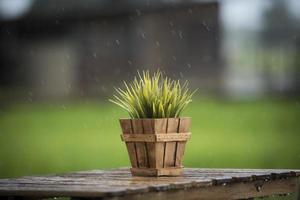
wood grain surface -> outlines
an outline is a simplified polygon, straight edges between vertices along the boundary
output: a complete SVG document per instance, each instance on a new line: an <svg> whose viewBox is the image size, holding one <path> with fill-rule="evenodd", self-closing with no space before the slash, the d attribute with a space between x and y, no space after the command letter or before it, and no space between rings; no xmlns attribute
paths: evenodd
<svg viewBox="0 0 300 200"><path fill-rule="evenodd" d="M186 168L182 177L136 177L132 176L128 168L121 169L107 170L95 170L57 175L39 176L31 176L12 179L0 179L0 196L5 197L13 196L18 197L58 197L62 196L73 197L83 197L88 198L95 197L105 199L137 199L141 197L145 199L196 199L200 197L203 199L239 199L296 192L300 174L300 170L244 169L202 169Z"/></svg>

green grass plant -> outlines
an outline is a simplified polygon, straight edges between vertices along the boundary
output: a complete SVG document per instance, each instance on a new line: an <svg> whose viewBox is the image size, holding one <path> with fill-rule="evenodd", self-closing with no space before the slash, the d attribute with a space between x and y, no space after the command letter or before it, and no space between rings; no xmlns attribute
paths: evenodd
<svg viewBox="0 0 300 200"><path fill-rule="evenodd" d="M179 117L182 112L192 100L192 97L195 91L192 92L188 87L188 83L187 81L182 84L179 80L173 80L165 76L159 70L151 75L149 71L143 71L141 75L138 71L138 76L134 78L133 82L128 83L124 82L125 89L115 88L117 95L112 96L115 98L108 100L122 108L128 112L131 118L170 118Z"/></svg>

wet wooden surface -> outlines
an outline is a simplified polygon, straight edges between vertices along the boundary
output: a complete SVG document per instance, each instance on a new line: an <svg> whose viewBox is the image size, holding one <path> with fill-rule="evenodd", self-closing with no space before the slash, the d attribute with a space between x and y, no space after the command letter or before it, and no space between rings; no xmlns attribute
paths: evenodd
<svg viewBox="0 0 300 200"><path fill-rule="evenodd" d="M207 169L185 168L183 177L132 177L128 168L105 170L96 170L70 173L57 175L39 176L31 176L12 179L0 179L0 198L7 197L11 199L23 197L25 198L70 197L75 199L86 198L109 199L187 199L243 199L281 194L287 194L297 192L300 174L300 170L282 170L238 169Z"/></svg>

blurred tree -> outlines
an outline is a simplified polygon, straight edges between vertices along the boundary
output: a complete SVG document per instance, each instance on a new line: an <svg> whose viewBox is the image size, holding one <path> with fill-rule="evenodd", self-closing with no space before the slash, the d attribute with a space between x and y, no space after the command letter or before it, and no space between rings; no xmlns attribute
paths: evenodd
<svg viewBox="0 0 300 200"><path fill-rule="evenodd" d="M263 50L262 61L265 67L266 74L266 78L271 79L273 78L273 82L278 83L280 92L288 92L292 94L297 94L300 90L300 63L299 59L300 47L300 41L299 43L300 36L299 19L292 15L292 14L288 7L289 1L277 0L271 1L270 7L266 11L263 20L264 26L262 27L261 38L260 42ZM273 86L269 86L274 90L274 83Z"/></svg>

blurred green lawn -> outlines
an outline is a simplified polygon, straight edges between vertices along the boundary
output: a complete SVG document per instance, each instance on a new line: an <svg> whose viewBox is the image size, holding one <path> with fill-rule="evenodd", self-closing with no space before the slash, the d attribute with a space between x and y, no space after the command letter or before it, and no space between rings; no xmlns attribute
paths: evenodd
<svg viewBox="0 0 300 200"><path fill-rule="evenodd" d="M127 116L125 112L110 103L98 102L58 104L13 104L0 111L0 178L26 175L52 173L81 170L121 167L129 165L127 153L124 145L119 138L120 130L118 122L118 118ZM187 146L184 163L185 167L213 167L242 168L300 168L300 104L295 101L268 100L241 102L233 102L201 98L196 100L189 106L184 115L192 117L192 137Z"/></svg>

